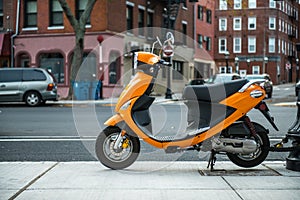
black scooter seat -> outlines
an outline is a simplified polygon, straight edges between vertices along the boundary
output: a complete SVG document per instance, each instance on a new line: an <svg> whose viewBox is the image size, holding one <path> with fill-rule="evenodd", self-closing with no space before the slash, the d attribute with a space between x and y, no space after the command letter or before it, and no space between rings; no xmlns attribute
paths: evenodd
<svg viewBox="0 0 300 200"><path fill-rule="evenodd" d="M248 81L245 79L240 79L238 80L233 80L229 82L207 85L194 85L185 87L184 91L183 92L183 99L187 100L200 101L215 102L219 102L224 99L239 91Z"/></svg>

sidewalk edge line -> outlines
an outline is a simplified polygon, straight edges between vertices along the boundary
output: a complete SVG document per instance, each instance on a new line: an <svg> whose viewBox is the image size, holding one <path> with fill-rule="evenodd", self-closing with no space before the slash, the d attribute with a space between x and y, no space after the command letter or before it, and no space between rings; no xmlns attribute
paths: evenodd
<svg viewBox="0 0 300 200"><path fill-rule="evenodd" d="M60 163L58 162L56 163L47 169L35 178L32 180L27 184L23 187L16 193L11 197L10 196L9 200L12 200L16 198L17 197L29 187L33 184L39 179L43 176L48 172L58 165Z"/></svg>

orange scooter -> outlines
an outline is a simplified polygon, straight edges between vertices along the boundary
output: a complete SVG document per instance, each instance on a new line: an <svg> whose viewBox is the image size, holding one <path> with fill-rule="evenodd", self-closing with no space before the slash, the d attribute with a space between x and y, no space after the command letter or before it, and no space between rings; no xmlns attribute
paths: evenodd
<svg viewBox="0 0 300 200"><path fill-rule="evenodd" d="M246 114L254 108L259 109L276 130L278 129L269 113L269 109L263 101L265 97L265 90L257 83L248 81L243 79L221 84L186 86L183 92L183 101L188 109L187 120L187 129L185 134L181 137L156 137L151 132L151 118L148 110L156 98L150 96L158 74L160 69L164 67L169 67L170 63L166 62L158 56L152 53L144 52L137 52L134 56L135 68L137 72L126 87L121 94L115 107L116 114L105 122L106 128L101 132L97 138L95 148L97 157L102 164L111 169L122 169L131 165L137 158L140 152L140 139L157 148L163 149L168 153L173 153L188 150L202 150L207 149L207 143L209 144L211 155L209 161L209 166L213 169L217 153L226 153L229 159L238 166L245 167L253 167L258 165L264 161L268 154L270 146L270 142L268 136L268 130L258 123L252 122ZM157 37L157 43L163 46ZM165 43L171 41L169 38Z"/></svg>

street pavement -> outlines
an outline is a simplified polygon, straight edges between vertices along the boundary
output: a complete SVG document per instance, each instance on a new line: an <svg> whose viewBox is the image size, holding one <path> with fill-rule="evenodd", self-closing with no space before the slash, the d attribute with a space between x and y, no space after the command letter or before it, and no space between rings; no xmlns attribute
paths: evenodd
<svg viewBox="0 0 300 200"><path fill-rule="evenodd" d="M0 162L0 199L29 199L33 200L38 199L62 199L66 200L87 199L115 200L156 199L154 200L167 199L177 200L186 199L250 199L248 200L263 199L294 200L299 199L300 193L300 172L290 171L285 168L285 162L266 162L254 168L248 169L240 168L229 162L217 162L215 166L215 171L211 171L206 168L207 162L148 162L138 161L128 168L124 170L111 170L106 168L98 162Z"/></svg>
<svg viewBox="0 0 300 200"><path fill-rule="evenodd" d="M107 200L116 199L120 200L151 199L159 200L164 199L180 200L185 199L252 199L250 200L261 199L295 200L300 198L300 172L293 171L286 169L284 161L267 161L256 167L248 169L238 167L228 161L217 162L213 172L206 168L207 162L198 162L194 161L184 162L174 161L170 162L164 161L138 161L125 170L111 170L106 168L98 162L0 162L0 200L9 199L29 199L33 200L38 199L96 199ZM49 102L58 106L71 106L85 104L92 104L104 106L112 106L117 102L117 98L92 101L67 101ZM173 103L181 98L180 94L175 94L172 101L166 100L162 97L157 98L156 103ZM296 106L296 101L285 102L278 102L272 104L276 106ZM268 103L272 103L271 99Z"/></svg>

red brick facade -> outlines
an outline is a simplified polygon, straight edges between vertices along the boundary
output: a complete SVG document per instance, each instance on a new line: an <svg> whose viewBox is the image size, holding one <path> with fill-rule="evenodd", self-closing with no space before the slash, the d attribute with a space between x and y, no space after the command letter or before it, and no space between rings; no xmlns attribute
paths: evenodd
<svg viewBox="0 0 300 200"><path fill-rule="evenodd" d="M217 67L226 66L226 60L223 52L220 52L220 39L226 39L226 47L229 53L228 63L232 68L232 72L242 72L239 70L246 70L248 74L254 73L253 68L259 69L259 73L266 73L270 74L273 81L276 84L283 82L291 82L296 80L296 57L297 53L296 48L296 44L299 39L299 30L296 31L299 25L299 17L298 19L299 5L296 1L287 0L274 2L275 7L270 6L270 1L256 1L256 8L249 8L248 1L242 0L241 9L234 8L234 0L227 0L227 9L225 9L220 7L220 0L217 0L216 5L215 30L215 40L214 47L215 51L214 55ZM233 39L237 37L241 39L241 52L234 52L234 44ZM256 39L256 45L255 52L249 52L249 37L252 37ZM249 17L256 17L256 27L253 31L249 29L248 24ZM234 30L234 18L240 18L242 26L240 30ZM226 19L227 29L223 31L220 28L220 19ZM275 18L275 28L270 28L270 18ZM274 51L270 50L270 41L273 40L274 44L272 48L275 48ZM292 64L290 69L285 68L288 63ZM238 58L238 62L236 62L236 58Z"/></svg>

